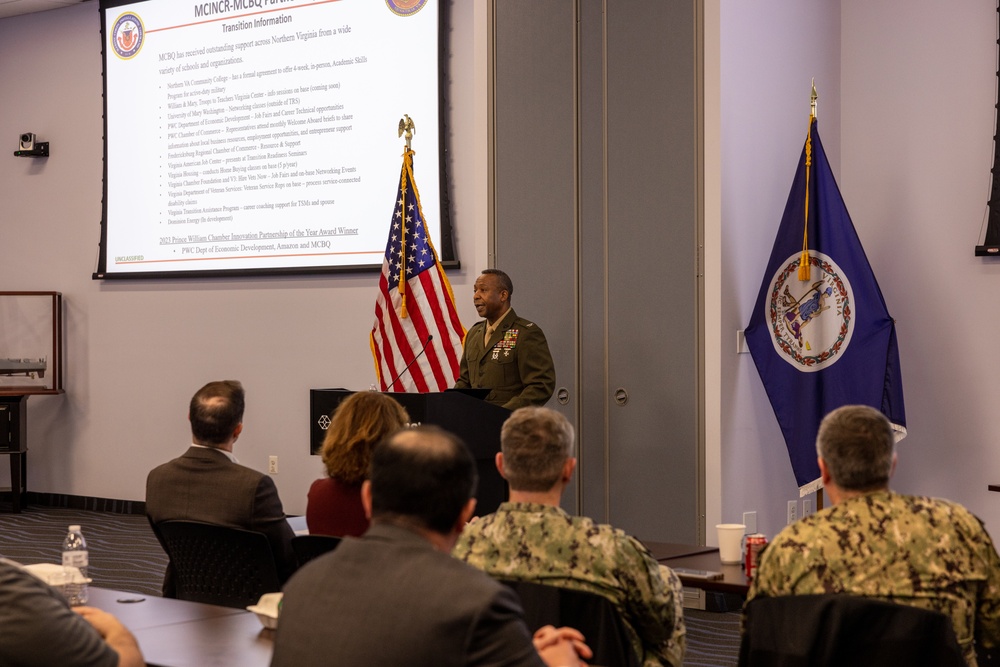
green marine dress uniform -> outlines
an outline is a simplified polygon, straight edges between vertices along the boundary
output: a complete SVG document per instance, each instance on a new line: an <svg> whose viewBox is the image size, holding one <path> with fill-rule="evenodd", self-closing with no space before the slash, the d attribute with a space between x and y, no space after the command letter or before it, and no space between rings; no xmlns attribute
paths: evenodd
<svg viewBox="0 0 1000 667"><path fill-rule="evenodd" d="M681 581L670 568L659 565L638 540L609 525L596 523L587 517L571 516L558 507L543 504L505 502L492 514L480 518L465 526L451 554L496 578L532 582L598 594L610 600L620 612L631 637L633 648L643 667L682 667L686 641Z"/></svg>
<svg viewBox="0 0 1000 667"><path fill-rule="evenodd" d="M850 498L787 526L762 552L758 571L749 588L748 601L754 597L838 593L877 598L941 612L950 617L959 643L970 667L977 664L973 638L992 649L1000 645L1000 557L980 521L961 505L946 500L902 495L885 490Z"/></svg>
<svg viewBox="0 0 1000 667"><path fill-rule="evenodd" d="M488 342L484 343L486 320L480 321L471 328L466 335L459 377L454 388L487 388L492 390L485 401L513 410L525 406L544 405L552 395L555 387L555 369L544 333L536 324L517 316L512 307L504 316Z"/></svg>

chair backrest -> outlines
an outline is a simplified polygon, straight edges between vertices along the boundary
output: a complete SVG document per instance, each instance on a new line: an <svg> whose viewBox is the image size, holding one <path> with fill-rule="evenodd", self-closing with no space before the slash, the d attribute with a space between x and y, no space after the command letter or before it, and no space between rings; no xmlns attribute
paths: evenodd
<svg viewBox="0 0 1000 667"><path fill-rule="evenodd" d="M545 625L574 627L583 633L587 643L594 653L591 663L609 667L638 667L639 659L632 646L630 636L618 611L610 600L595 593L562 588L532 582L501 580L504 584L513 589L521 599L527 625L532 632Z"/></svg>
<svg viewBox="0 0 1000 667"><path fill-rule="evenodd" d="M153 527L170 560L173 569L176 598L184 600L241 608L255 604L264 593L281 591L279 576L267 537L261 533L198 522L174 520L157 523Z"/></svg>
<svg viewBox="0 0 1000 667"><path fill-rule="evenodd" d="M318 556L333 550L340 544L342 538L333 536L308 534L306 535L297 535L291 539L291 543L297 562L299 568L309 561Z"/></svg>
<svg viewBox="0 0 1000 667"><path fill-rule="evenodd" d="M854 667L896 666L961 667L966 665L950 619L942 613L887 601L843 594L807 595L752 599L745 607L745 624L739 655L739 667L787 667L835 665L850 665Z"/></svg>

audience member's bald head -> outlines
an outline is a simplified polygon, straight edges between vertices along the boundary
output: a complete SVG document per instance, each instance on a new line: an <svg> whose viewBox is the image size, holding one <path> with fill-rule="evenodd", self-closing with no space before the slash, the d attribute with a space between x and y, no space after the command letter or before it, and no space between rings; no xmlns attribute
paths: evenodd
<svg viewBox="0 0 1000 667"><path fill-rule="evenodd" d="M245 392L240 382L231 380L210 382L197 391L190 401L189 416L194 442L207 446L218 446L227 442L233 435L235 430L242 422L245 405Z"/></svg>
<svg viewBox="0 0 1000 667"><path fill-rule="evenodd" d="M373 521L407 521L441 534L448 534L455 526L463 509L475 493L477 478L475 462L463 441L452 434L434 426L421 426L402 430L378 444L373 450L370 468L371 510Z"/></svg>

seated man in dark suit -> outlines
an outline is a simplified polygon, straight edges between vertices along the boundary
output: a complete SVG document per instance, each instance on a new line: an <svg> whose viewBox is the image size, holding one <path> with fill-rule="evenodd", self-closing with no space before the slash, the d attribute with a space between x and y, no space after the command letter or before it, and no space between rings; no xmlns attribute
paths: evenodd
<svg viewBox="0 0 1000 667"><path fill-rule="evenodd" d="M591 655L579 634L568 628L557 630L548 625L531 638L514 592L449 555L456 539L475 509L476 466L467 448L458 438L436 427L421 427L400 431L373 448L369 479L362 483L362 501L373 522L363 538L345 538L337 549L308 563L286 584L271 667L365 666L454 667L470 665L548 665L572 667Z"/></svg>
<svg viewBox="0 0 1000 667"><path fill-rule="evenodd" d="M286 519L274 482L269 476L237 463L232 450L243 429L244 390L238 381L217 381L206 384L191 399L189 414L193 443L183 455L157 467L148 474L146 492L146 513L154 524L170 520L186 520L248 530L264 534L269 539L280 579L284 582L295 569L295 560L290 541L294 534ZM174 596L172 567L168 564L163 593L168 597Z"/></svg>
<svg viewBox="0 0 1000 667"><path fill-rule="evenodd" d="M940 612L948 616L969 665L977 665L976 651L1000 647L1000 558L980 520L959 504L942 499L896 494L888 486L897 461L892 426L882 413L868 406L852 405L836 409L823 419L817 437L818 461L822 482L833 505L785 527L762 552L758 569L749 589L748 598L837 593L877 598Z"/></svg>

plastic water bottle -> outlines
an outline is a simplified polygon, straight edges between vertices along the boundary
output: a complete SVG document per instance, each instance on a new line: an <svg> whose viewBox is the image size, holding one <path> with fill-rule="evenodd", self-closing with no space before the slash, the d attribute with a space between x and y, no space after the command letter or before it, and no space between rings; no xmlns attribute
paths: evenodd
<svg viewBox="0 0 1000 667"><path fill-rule="evenodd" d="M88 574L89 556L85 539L79 525L69 525L69 531L62 545L62 564L64 568L74 567L80 571L78 576L71 570L67 570L68 579L64 589L65 596L70 605L74 606L87 604L89 595L87 582L79 582L78 577L87 578Z"/></svg>

